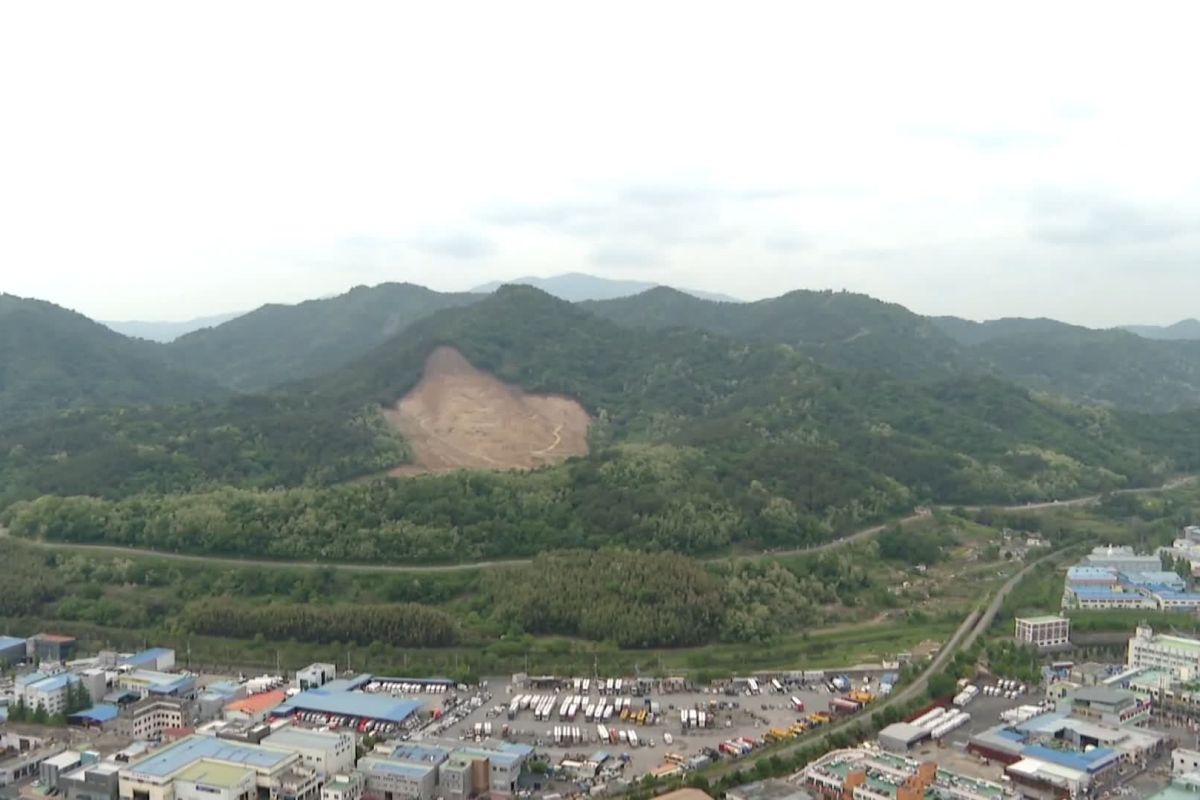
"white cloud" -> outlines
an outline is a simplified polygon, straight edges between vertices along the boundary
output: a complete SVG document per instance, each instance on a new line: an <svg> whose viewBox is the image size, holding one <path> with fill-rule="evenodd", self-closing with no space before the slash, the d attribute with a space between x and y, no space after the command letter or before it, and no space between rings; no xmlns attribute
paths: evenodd
<svg viewBox="0 0 1200 800"><path fill-rule="evenodd" d="M510 275L589 271L762 298L798 287L848 286L927 311L983 316L1052 314L1081 322L1166 321L1191 314L1197 279L1177 265L1196 263L1200 247L1187 221L1200 218L1200 110L1188 100L1200 59L1191 40L1198 14L1191 4L1013 3L994 8L953 2L801 4L754 2L714 8L685 2L576 4L516 1L502 4L233 3L7 4L0 10L0 220L0 288L63 302L100 318L182 317L327 294L364 281L412 280L451 290ZM1031 202L1046 186L1079 206L1063 209ZM1157 277L1124 291L1138 269Z"/></svg>

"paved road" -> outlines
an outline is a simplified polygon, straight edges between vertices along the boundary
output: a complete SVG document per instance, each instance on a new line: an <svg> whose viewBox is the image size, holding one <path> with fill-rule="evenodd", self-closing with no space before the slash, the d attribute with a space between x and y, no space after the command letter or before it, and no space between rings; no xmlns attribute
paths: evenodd
<svg viewBox="0 0 1200 800"><path fill-rule="evenodd" d="M977 608L970 613L920 676L884 700L870 707L869 714L856 716L836 725L827 728L812 736L803 736L781 747L769 749L753 759L722 761L705 774L710 777L739 769L749 769L759 759L788 753L796 749L813 745L824 746L830 736L854 727L866 717L890 706L907 702L925 691L931 677L945 667L958 651L969 647L990 628L1004 601L1022 578L1039 565L1062 556L1067 549L1052 552L1029 564L1013 575L992 597L987 607L982 612Z"/></svg>
<svg viewBox="0 0 1200 800"><path fill-rule="evenodd" d="M39 547L87 552L117 557L151 557L174 561L202 563L215 566L273 568L329 568L362 573L432 573L520 566L531 563L530 559L499 560L441 565L402 565L257 559L185 554L142 548L21 539ZM702 560L713 562L753 560L765 557L783 557L818 553L838 548L868 539L895 525L906 526L927 518L929 513L916 513L900 519L862 529L846 536L812 547L713 557ZM991 507L1007 511L1032 511L1090 504L1098 501L1102 495L1090 495L1058 502ZM1159 487L1119 490L1116 494L1132 494L1165 491L1193 481L1199 476L1192 475L1174 479ZM978 510L986 507L940 506L944 510L955 508ZM0 526L0 537L9 536L8 530Z"/></svg>

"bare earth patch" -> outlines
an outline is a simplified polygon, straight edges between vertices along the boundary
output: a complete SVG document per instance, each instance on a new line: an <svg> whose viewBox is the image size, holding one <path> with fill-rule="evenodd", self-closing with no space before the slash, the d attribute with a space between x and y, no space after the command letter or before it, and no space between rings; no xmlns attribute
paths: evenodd
<svg viewBox="0 0 1200 800"><path fill-rule="evenodd" d="M455 348L439 347L429 355L421 381L384 415L408 441L415 454L416 463L396 468L390 474L402 476L462 469L530 469L560 462L571 456L587 455L588 414L578 402L563 396L529 394L474 367Z"/></svg>

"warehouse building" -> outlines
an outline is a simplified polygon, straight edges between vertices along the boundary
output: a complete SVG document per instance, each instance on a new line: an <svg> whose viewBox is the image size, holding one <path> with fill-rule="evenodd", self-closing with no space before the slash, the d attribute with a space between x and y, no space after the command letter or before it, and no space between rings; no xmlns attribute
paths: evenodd
<svg viewBox="0 0 1200 800"><path fill-rule="evenodd" d="M27 647L27 654L38 662L49 661L61 663L74 657L76 650L76 638L69 636L47 633L40 633L29 639Z"/></svg>
<svg viewBox="0 0 1200 800"><path fill-rule="evenodd" d="M277 708L286 698L286 692L282 690L275 690L251 695L234 701L225 706L222 717L227 721L251 724L256 724L264 722L273 710Z"/></svg>
<svg viewBox="0 0 1200 800"><path fill-rule="evenodd" d="M191 699L195 693L195 677L189 674L178 674L138 669L119 676L116 683L119 688L134 694L140 699L149 697Z"/></svg>
<svg viewBox="0 0 1200 800"><path fill-rule="evenodd" d="M1155 668L1169 671L1179 680L1190 681L1200 677L1200 641L1189 637L1160 634L1155 634L1151 627L1143 625L1137 627L1134 635L1129 641L1127 655L1127 665L1131 668Z"/></svg>
<svg viewBox="0 0 1200 800"><path fill-rule="evenodd" d="M1055 615L1046 615L1033 617L1018 617L1015 622L1015 638L1020 642L1031 645L1041 650L1059 649L1070 645L1070 624L1069 619Z"/></svg>
<svg viewBox="0 0 1200 800"><path fill-rule="evenodd" d="M274 717L285 717L297 714L312 714L345 718L354 723L365 721L378 722L400 726L416 718L423 705L418 701L394 697L383 694L369 694L342 688L342 681L336 680L319 689L299 693L288 699L271 712Z"/></svg>
<svg viewBox="0 0 1200 800"><path fill-rule="evenodd" d="M314 663L303 669L296 672L295 679L293 683L294 688L303 691L319 688L336 679L337 672L335 664L321 663Z"/></svg>
<svg viewBox="0 0 1200 800"><path fill-rule="evenodd" d="M315 800L319 795L319 780L315 772L301 768L299 755L207 736L192 736L160 749L120 770L119 782L121 800L265 800Z"/></svg>
<svg viewBox="0 0 1200 800"><path fill-rule="evenodd" d="M27 656L27 641L21 638L6 636L0 636L0 668L11 666L19 663L25 660Z"/></svg>
<svg viewBox="0 0 1200 800"><path fill-rule="evenodd" d="M1095 547L1084 561L1082 566L1100 567L1126 573L1149 572L1161 571L1162 565L1161 559L1156 555L1137 555L1131 546L1109 546Z"/></svg>
<svg viewBox="0 0 1200 800"><path fill-rule="evenodd" d="M169 648L151 648L127 657L122 660L122 664L140 670L167 672L175 669L176 661L176 655L174 650Z"/></svg>

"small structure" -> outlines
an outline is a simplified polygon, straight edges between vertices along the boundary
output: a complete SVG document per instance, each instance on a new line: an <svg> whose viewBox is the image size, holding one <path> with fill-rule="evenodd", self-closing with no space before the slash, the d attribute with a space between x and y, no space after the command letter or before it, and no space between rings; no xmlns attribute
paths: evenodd
<svg viewBox="0 0 1200 800"><path fill-rule="evenodd" d="M924 727L905 722L899 722L886 727L878 734L878 742L882 748L891 752L903 754L908 752L911 748L930 737L931 731Z"/></svg>

